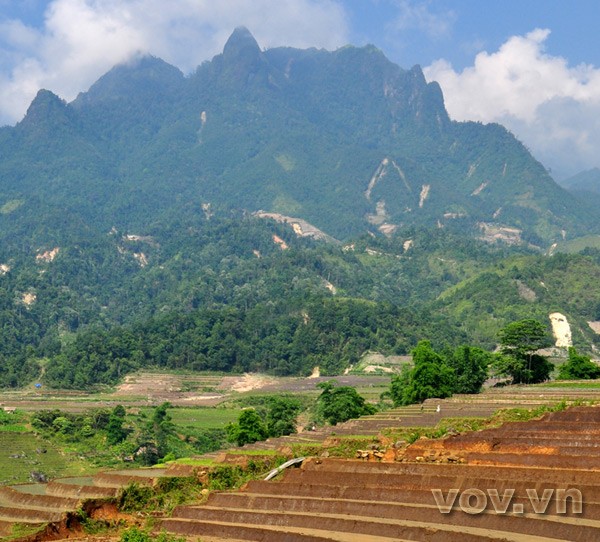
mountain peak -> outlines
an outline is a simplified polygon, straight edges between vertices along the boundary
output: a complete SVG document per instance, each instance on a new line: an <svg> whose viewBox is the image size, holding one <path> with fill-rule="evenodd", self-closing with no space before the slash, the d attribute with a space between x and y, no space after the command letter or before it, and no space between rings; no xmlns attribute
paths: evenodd
<svg viewBox="0 0 600 542"><path fill-rule="evenodd" d="M148 55L142 55L133 58L126 62L118 64L96 81L87 92L81 93L73 103L75 108L79 108L85 104L107 101L112 102L116 100L131 100L133 96L143 96L146 101L150 97L170 92L178 87L184 79L182 72L177 68L158 58Z"/></svg>
<svg viewBox="0 0 600 542"><path fill-rule="evenodd" d="M250 84L255 84L259 81L263 83L267 82L269 69L267 61L253 35L244 27L237 27L229 38L224 47L223 53L220 57L222 64L222 81L226 87L239 89L245 87Z"/></svg>
<svg viewBox="0 0 600 542"><path fill-rule="evenodd" d="M44 89L40 89L32 102L29 107L28 113L38 108L59 107L57 108L61 109L66 105L64 101L58 96L51 91Z"/></svg>
<svg viewBox="0 0 600 542"><path fill-rule="evenodd" d="M238 57L243 54L245 56L259 56L261 52L260 48L255 38L247 28L243 26L238 26L233 32L224 46L223 55L225 59Z"/></svg>
<svg viewBox="0 0 600 542"><path fill-rule="evenodd" d="M66 111L67 106L65 101L51 91L42 88L31 103L21 124L45 124L58 117L64 116Z"/></svg>

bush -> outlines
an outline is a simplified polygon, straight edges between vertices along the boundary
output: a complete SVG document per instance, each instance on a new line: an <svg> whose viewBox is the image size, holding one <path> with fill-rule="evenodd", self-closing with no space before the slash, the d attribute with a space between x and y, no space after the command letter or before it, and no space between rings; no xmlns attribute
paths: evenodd
<svg viewBox="0 0 600 542"><path fill-rule="evenodd" d="M185 538L181 537L179 538L169 534L162 532L156 535L153 535L147 531L135 527L131 527L123 532L120 539L120 542L185 542Z"/></svg>
<svg viewBox="0 0 600 542"><path fill-rule="evenodd" d="M593 362L588 356L579 355L574 347L570 347L568 351L568 361L560 367L558 378L567 380L580 379L595 379L600 378L600 367Z"/></svg>
<svg viewBox="0 0 600 542"><path fill-rule="evenodd" d="M335 381L329 381L318 384L318 388L324 389L317 401L317 415L332 425L362 416L375 413L378 409L373 405L366 403L364 398L358 394L355 388L345 386L335 387Z"/></svg>
<svg viewBox="0 0 600 542"><path fill-rule="evenodd" d="M156 510L171 511L175 506L196 500L199 496L202 488L202 483L194 477L165 477L159 478L154 487L145 487L134 483L121 490L117 498L117 505L119 509L124 512L130 512Z"/></svg>
<svg viewBox="0 0 600 542"><path fill-rule="evenodd" d="M456 384L456 378L454 370L446 364L445 360L431 348L429 341L420 341L412 354L415 367L409 372L404 372L392 380L391 393L395 405L420 403L429 398L444 398L452 395Z"/></svg>
<svg viewBox="0 0 600 542"><path fill-rule="evenodd" d="M151 500L154 495L153 489L149 487L141 486L135 483L132 483L120 491L117 497L117 505L119 509L124 512L129 512L140 511L146 509L150 500Z"/></svg>

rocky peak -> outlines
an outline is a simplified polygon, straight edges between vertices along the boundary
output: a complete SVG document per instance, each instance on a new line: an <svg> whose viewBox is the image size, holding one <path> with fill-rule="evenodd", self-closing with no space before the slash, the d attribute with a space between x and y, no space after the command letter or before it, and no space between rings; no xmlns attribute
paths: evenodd
<svg viewBox="0 0 600 542"><path fill-rule="evenodd" d="M236 89L244 88L258 84L262 85L268 83L269 65L253 35L244 27L237 27L226 43L220 61L222 68L222 84L226 87Z"/></svg>
<svg viewBox="0 0 600 542"><path fill-rule="evenodd" d="M40 89L30 105L24 118L20 125L24 126L31 125L35 125L42 126L60 119L66 120L67 112L67 103L51 91L44 89Z"/></svg>
<svg viewBox="0 0 600 542"><path fill-rule="evenodd" d="M256 40L247 28L240 26L235 29L227 41L224 47L223 54L225 61L235 59L243 56L247 58L255 57L255 58L261 55L261 50Z"/></svg>

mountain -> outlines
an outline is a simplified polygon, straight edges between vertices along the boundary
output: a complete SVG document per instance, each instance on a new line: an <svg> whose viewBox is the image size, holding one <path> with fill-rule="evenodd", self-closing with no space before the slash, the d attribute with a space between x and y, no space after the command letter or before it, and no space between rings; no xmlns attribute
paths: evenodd
<svg viewBox="0 0 600 542"><path fill-rule="evenodd" d="M571 193L590 208L597 209L600 204L600 168L593 168L593 169L582 172L564 181L563 184L567 189Z"/></svg>
<svg viewBox="0 0 600 542"><path fill-rule="evenodd" d="M263 51L246 28L236 28L220 53L188 77L158 58L142 57L115 67L69 105L47 90L40 92L17 127L0 129L0 203L19 199L29 206L32 193L47 203L69 209L100 229L147 230L153 223L168 221L190 203L238 208L297 217L342 240L368 231L390 235L399 228L411 225L448 227L469 235L484 236L546 247L558 240L598 230L598 214L559 187L519 141L501 126L450 121L438 83L427 83L419 66L405 70L392 63L376 47L345 47L333 52L282 47Z"/></svg>
<svg viewBox="0 0 600 542"><path fill-rule="evenodd" d="M509 321L528 316L545 319L550 312L561 311L583 331L576 333L577 345L590 345L595 339L586 321L600 318L595 290L600 259L592 248L584 255L542 256L540 248L574 247L584 234L598 233L598 213L592 206L558 186L521 143L499 124L457 123L448 117L439 85L426 81L418 65L406 71L390 62L374 47L345 47L333 52L282 47L263 51L247 29L235 29L221 53L188 76L158 58L144 56L115 67L69 104L48 90L40 90L20 124L0 129L0 382L0 387L17 387L43 375L51 386L87 387L101 382L110 384L138 367L268 371L281 374L307 373L317 364L324 373L339 373L368 350L404 355L423 337L439 348L470 342L492 347L497 331ZM552 284L551 296L542 284Z"/></svg>
<svg viewBox="0 0 600 542"><path fill-rule="evenodd" d="M592 168L592 169L581 172L567 179L563 180L561 184L571 192L587 192L600 194L600 168Z"/></svg>
<svg viewBox="0 0 600 542"><path fill-rule="evenodd" d="M431 309L440 315L461 323L461 327L470 330L469 334L475 342L493 349L497 342L498 321L507 323L524 318L533 318L546 324L551 313L560 313L570 325L573 344L579 348L589 348L590 344L600 346L600 337L591 328L597 329L595 322L600 321L600 292L596 286L600 277L600 250L589 250L587 255L575 255L557 254L551 257L535 255L513 257L479 272L443 292L433 304Z"/></svg>

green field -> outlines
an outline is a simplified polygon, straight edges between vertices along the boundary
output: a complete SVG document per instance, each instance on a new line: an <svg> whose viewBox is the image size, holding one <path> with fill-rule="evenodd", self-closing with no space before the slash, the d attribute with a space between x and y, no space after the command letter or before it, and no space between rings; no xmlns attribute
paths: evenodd
<svg viewBox="0 0 600 542"><path fill-rule="evenodd" d="M88 463L80 459L75 455L60 451L53 445L47 441L36 436L31 433L1 431L0 436L0 485L30 482L31 473L35 471L44 473L48 478L52 478L90 473L91 467Z"/></svg>
<svg viewBox="0 0 600 542"><path fill-rule="evenodd" d="M198 407L196 408L173 408L168 410L174 424L179 427L185 427L199 429L212 429L223 428L226 424L237 420L242 409L228 408ZM150 410L145 413L148 415Z"/></svg>

